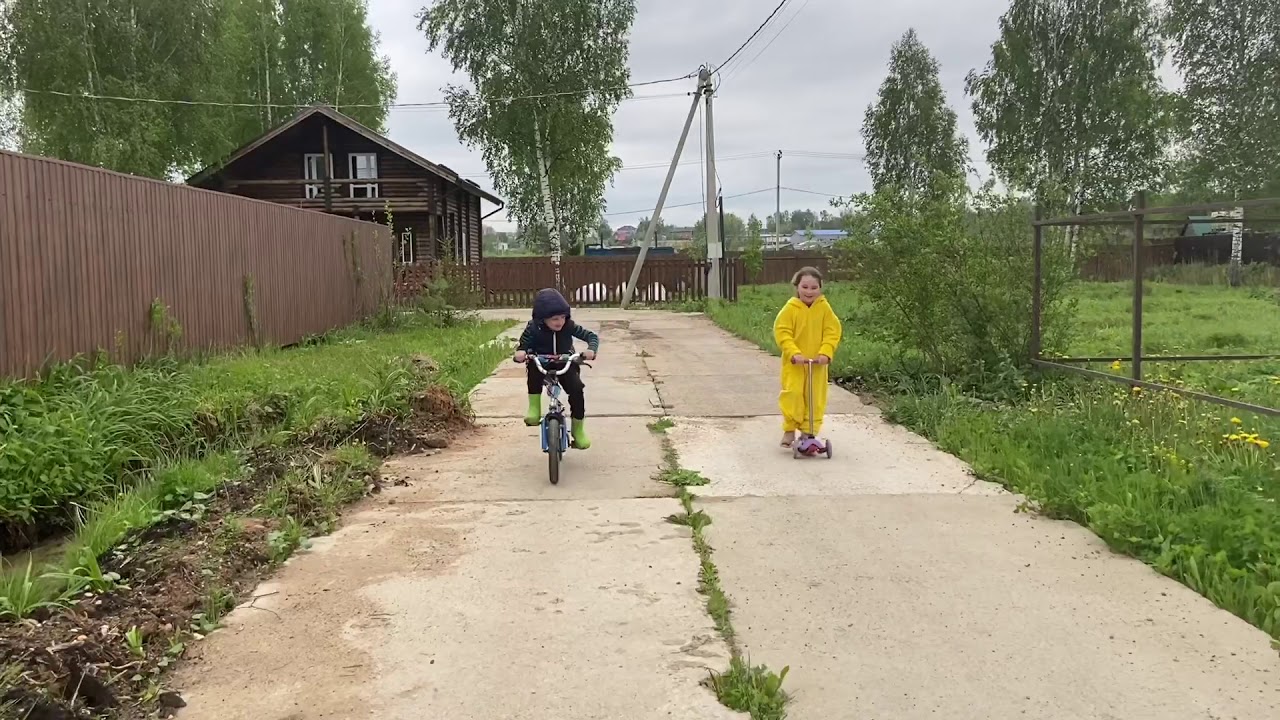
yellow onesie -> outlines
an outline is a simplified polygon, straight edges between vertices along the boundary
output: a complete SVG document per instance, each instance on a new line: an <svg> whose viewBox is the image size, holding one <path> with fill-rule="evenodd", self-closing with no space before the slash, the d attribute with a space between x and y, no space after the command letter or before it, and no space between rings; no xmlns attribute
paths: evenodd
<svg viewBox="0 0 1280 720"><path fill-rule="evenodd" d="M806 384L806 366L791 364L792 356L798 354L811 360L822 354L833 359L842 336L842 327L839 319L824 296L819 296L810 307L797 297L792 297L778 314L774 324L775 340L782 353L781 386L779 405L783 418L784 431L811 432L815 435L820 431L826 406L828 383L828 365L813 365L813 404L814 426L811 431L808 425L808 408L805 404Z"/></svg>

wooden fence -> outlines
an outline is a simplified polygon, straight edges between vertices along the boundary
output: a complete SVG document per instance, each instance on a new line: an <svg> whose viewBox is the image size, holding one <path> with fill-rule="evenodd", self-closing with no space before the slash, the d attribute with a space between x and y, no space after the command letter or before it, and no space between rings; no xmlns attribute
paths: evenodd
<svg viewBox="0 0 1280 720"><path fill-rule="evenodd" d="M251 344L289 344L357 320L375 311L391 291L391 236L379 225L47 159L0 152L0 376L27 376L48 363L99 351L109 352L114 361L129 363L160 351L207 352Z"/></svg>
<svg viewBox="0 0 1280 720"><path fill-rule="evenodd" d="M806 266L815 267L826 277L830 275L832 255L828 253L801 252L799 253L765 253L761 271L754 275L747 273L746 283L756 285L790 283L796 271Z"/></svg>
<svg viewBox="0 0 1280 720"><path fill-rule="evenodd" d="M488 307L523 307L531 305L537 290L556 286L554 267L549 257L488 258L479 263L464 266L427 263L403 267L397 271L396 292L401 301L410 301L420 293L423 285L444 276L455 290L475 295L481 304ZM634 257L562 257L560 290L573 305L618 305L634 264ZM644 303L693 301L707 297L709 263L684 256L648 257L639 276L633 301ZM741 260L728 259L722 269L722 289L725 299L735 300L742 275Z"/></svg>

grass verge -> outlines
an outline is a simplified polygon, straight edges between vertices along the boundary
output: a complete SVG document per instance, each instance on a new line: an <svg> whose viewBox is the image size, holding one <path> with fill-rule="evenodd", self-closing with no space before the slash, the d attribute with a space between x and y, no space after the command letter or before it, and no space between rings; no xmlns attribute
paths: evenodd
<svg viewBox="0 0 1280 720"><path fill-rule="evenodd" d="M186 394L177 406L190 410L188 429L205 439L172 458L159 449L179 447L180 442L156 442L120 476L74 504L73 531L62 545L61 557L44 566L31 560L0 575L1 702L8 702L20 716L140 718L174 710L182 699L162 686L167 671L231 609L248 598L261 579L314 537L332 531L343 506L380 489L380 458L395 451L446 441L449 431L470 421L465 395L509 350L491 341L506 325L465 321L442 327L416 315L389 329L355 328L297 349L217 358L202 365L170 367L171 390ZM114 376L127 386L150 381L151 368L138 369L145 381L122 369L107 367L81 374L83 392L105 391L101 379ZM106 442L89 432L82 445L90 448ZM83 466L92 466L102 455L81 457ZM28 386L38 400L46 385ZM72 397L71 385L57 389ZM54 429L69 435L71 425Z"/></svg>
<svg viewBox="0 0 1280 720"><path fill-rule="evenodd" d="M693 546L700 560L698 591L706 598L706 610L731 652L730 667L724 672L710 672L707 684L722 704L735 711L748 713L752 720L782 720L787 717L786 706L790 699L782 686L790 667L785 667L776 674L763 665L753 665L740 651L733 626L731 608L712 558L713 550L704 532L713 520L704 510L695 508L696 496L688 488L707 484L708 480L697 472L679 467L678 453L666 432L674 425L668 417L649 424L650 430L661 436L665 464L658 478L678 488L682 511L667 518L670 523L690 528Z"/></svg>
<svg viewBox="0 0 1280 720"><path fill-rule="evenodd" d="M844 387L869 392L885 411L886 418L918 432L971 465L976 472L1028 497L1034 508L1051 517L1069 519L1089 527L1115 550L1136 557L1280 640L1280 459L1272 442L1280 436L1280 422L1186 400L1172 393L1132 392L1120 386L1052 374L1030 379L1015 398L998 402L966 394L924 372L909 354L866 332L859 320L876 311L852 284L829 283L826 295L844 320L845 339L833 363L833 374ZM1154 285L1147 311L1148 339L1156 347L1189 351L1212 349L1263 352L1280 344L1280 317L1272 300L1253 296L1253 291L1206 287L1175 287ZM1179 379L1190 387L1224 388L1230 396L1275 406L1280 400L1280 367L1272 363L1215 363L1181 367ZM773 353L772 320L792 291L789 286L742 287L739 303L708 306L715 323ZM1101 348L1122 346L1125 285L1086 284L1079 289L1082 334L1072 353L1098 355ZM1152 373L1173 373L1157 365Z"/></svg>

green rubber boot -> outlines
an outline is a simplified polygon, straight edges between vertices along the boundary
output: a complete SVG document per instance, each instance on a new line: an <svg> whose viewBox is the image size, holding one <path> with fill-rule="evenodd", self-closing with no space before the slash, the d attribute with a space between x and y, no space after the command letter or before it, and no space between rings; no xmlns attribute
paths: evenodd
<svg viewBox="0 0 1280 720"><path fill-rule="evenodd" d="M540 424L542 419L541 398L541 394L531 394L529 397L529 406L524 421L527 426L536 426Z"/></svg>
<svg viewBox="0 0 1280 720"><path fill-rule="evenodd" d="M585 427L585 420L574 419L572 422L572 428L571 433L573 440L574 447L578 449L588 449L591 443L586 434Z"/></svg>

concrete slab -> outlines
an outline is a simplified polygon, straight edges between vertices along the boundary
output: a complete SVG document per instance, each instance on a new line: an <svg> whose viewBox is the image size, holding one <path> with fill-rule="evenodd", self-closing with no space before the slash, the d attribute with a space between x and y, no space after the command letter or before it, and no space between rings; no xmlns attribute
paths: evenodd
<svg viewBox="0 0 1280 720"><path fill-rule="evenodd" d="M790 451L780 447L781 426L778 417L739 419L678 419L670 434L684 467L696 470L713 481L697 493L702 497L787 496L941 493L1000 494L1006 492L1000 486L975 479L963 462L935 448L931 443L873 415L828 416L822 434L833 442L834 457L794 459Z"/></svg>
<svg viewBox="0 0 1280 720"><path fill-rule="evenodd" d="M479 720L499 718L607 720L637 718L698 720L741 717L724 709L700 683L710 670L725 667L729 655L700 603L696 588L697 563L687 532L662 520L676 508L675 500L498 504L474 510L471 519L437 509L432 520L466 529L467 549L450 573L404 575L368 588L363 594L391 620L364 633L363 644L379 647L374 675L379 717L408 720L430 717Z"/></svg>
<svg viewBox="0 0 1280 720"><path fill-rule="evenodd" d="M698 565L687 531L662 520L679 506L673 499L432 505L417 511L376 506L353 515L341 531L291 560L274 583L260 589L256 607L237 610L204 645L209 663L189 664L178 677L188 704L178 717L216 720L297 720L316 718L400 720L440 717L462 720L523 719L610 720L621 717L699 720L736 718L699 685L709 668L723 668L729 655L706 614L696 589Z"/></svg>
<svg viewBox="0 0 1280 720"><path fill-rule="evenodd" d="M773 667L791 666L788 681L796 700L788 716L796 720L958 718L1064 720L1103 718L1118 720L1273 720L1280 715L1276 654L1263 633L1138 562L1112 555L1098 538L1079 525L1016 514L1014 498L934 495L741 499L710 502L710 537L723 586L734 602L735 626L746 652Z"/></svg>
<svg viewBox="0 0 1280 720"><path fill-rule="evenodd" d="M538 429L525 427L521 422L502 421L496 425L481 426L459 438L449 452L428 456L411 456L392 459L384 467L384 476L408 479L413 485L411 493L392 488L385 493L389 502L424 502L523 500L553 500L603 498L673 497L673 488L652 478L660 470L662 451L659 437L647 429L648 418L592 418L587 422L593 446L585 451L571 450L563 459L560 484L553 486L548 481L547 456L540 451ZM501 449L502 461L499 465L485 459L495 449Z"/></svg>

